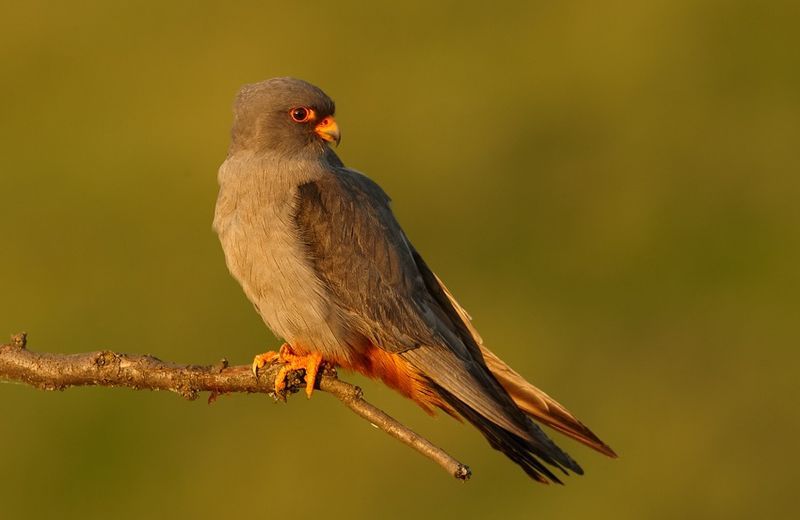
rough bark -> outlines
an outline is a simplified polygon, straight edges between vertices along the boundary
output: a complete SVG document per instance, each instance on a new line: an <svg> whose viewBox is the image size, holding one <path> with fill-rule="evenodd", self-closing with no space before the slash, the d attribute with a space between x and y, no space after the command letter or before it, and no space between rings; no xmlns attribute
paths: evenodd
<svg viewBox="0 0 800 520"><path fill-rule="evenodd" d="M12 336L11 343L0 346L0 380L20 382L45 390L62 390L77 386L125 387L138 390L164 390L174 392L192 401L204 392L209 392L209 403L223 393L264 393L282 399L304 387L303 371L293 371L287 377L287 391L280 396L274 393L274 380L281 365L276 363L263 368L256 379L249 365L231 366L224 359L213 365L181 365L162 361L154 356L118 353L107 350L74 354L37 353L27 349L25 332ZM334 396L354 412L385 432L408 445L435 462L457 479L466 480L472 475L468 467L454 459L445 452L363 399L361 388L339 380L334 370L328 369L321 372L315 384L316 388Z"/></svg>

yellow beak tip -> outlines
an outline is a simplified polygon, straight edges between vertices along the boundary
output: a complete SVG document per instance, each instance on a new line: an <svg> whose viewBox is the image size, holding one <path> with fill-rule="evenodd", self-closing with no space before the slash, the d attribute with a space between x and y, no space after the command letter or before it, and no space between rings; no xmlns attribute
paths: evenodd
<svg viewBox="0 0 800 520"><path fill-rule="evenodd" d="M338 125L333 117L325 117L315 128L315 133L325 141L334 143L338 146L341 139L340 131Z"/></svg>

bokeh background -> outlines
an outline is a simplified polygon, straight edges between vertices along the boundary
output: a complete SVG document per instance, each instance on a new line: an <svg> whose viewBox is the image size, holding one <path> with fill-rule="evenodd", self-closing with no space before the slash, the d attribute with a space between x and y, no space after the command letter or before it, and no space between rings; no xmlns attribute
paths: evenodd
<svg viewBox="0 0 800 520"><path fill-rule="evenodd" d="M441 417L434 420L378 384L354 377L373 401L471 465L474 479L459 485L433 464L363 422L326 394L275 405L266 396L229 396L208 407L203 399L190 403L170 394L93 388L51 393L0 383L0 515L4 518L231 518L235 517L438 518L747 518L786 515L796 495L800 326L800 42L798 2L698 1L694 0L523 2L259 2L21 2L3 7L0 58L0 334L27 330L34 350L76 352L107 348L189 363L250 362L253 354L277 345L228 273L211 227L218 166L226 154L232 97L240 85L278 75L296 75L320 85L336 100L344 139L338 151L347 164L369 174L388 190L406 232L471 313L488 344L525 375L570 407L622 456L612 461L561 437L560 442L583 464L587 474L560 487L535 485L469 427Z"/></svg>

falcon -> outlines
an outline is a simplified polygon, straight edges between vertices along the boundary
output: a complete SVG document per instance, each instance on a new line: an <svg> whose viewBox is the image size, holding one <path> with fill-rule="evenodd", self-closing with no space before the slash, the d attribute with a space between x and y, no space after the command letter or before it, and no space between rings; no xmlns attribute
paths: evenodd
<svg viewBox="0 0 800 520"><path fill-rule="evenodd" d="M467 314L414 247L391 212L389 196L370 178L345 166L330 146L340 142L340 130L334 118L335 104L320 88L299 79L283 77L243 86L236 97L230 147L218 174L219 192L213 221L230 271L269 328L285 342L278 351L259 355L253 361L254 372L275 361L283 364L274 385L277 393L283 390L288 371L305 369L306 393L311 397L320 365L326 363L379 380L409 398L432 416L437 409L473 424L495 449L499 450L537 481L561 483L554 471L583 473L581 467L552 441L532 419L538 421L606 455L616 457L615 453L563 406L524 379L485 346Z"/></svg>

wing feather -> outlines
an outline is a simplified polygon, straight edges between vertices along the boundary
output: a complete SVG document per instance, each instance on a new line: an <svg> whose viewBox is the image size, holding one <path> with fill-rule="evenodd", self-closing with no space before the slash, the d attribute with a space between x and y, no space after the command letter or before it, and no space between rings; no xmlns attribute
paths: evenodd
<svg viewBox="0 0 800 520"><path fill-rule="evenodd" d="M377 346L396 353L424 345L445 345L444 340L437 334L427 306L431 299L414 261L410 248L400 227L389 208L389 199L379 186L358 172L341 168L322 178L303 184L298 188L296 209L294 218L298 233L316 273L328 290L340 316L347 324Z"/></svg>
<svg viewBox="0 0 800 520"><path fill-rule="evenodd" d="M389 198L375 183L357 172L337 167L327 175L299 186L294 217L298 235L317 275L330 294L330 301L348 327L382 349L399 354L424 374L451 405L480 429L492 444L528 470L536 472L533 455L559 468L565 467L581 474L580 466L550 440L518 407L485 363L480 340L464 313L409 243L389 207Z"/></svg>

